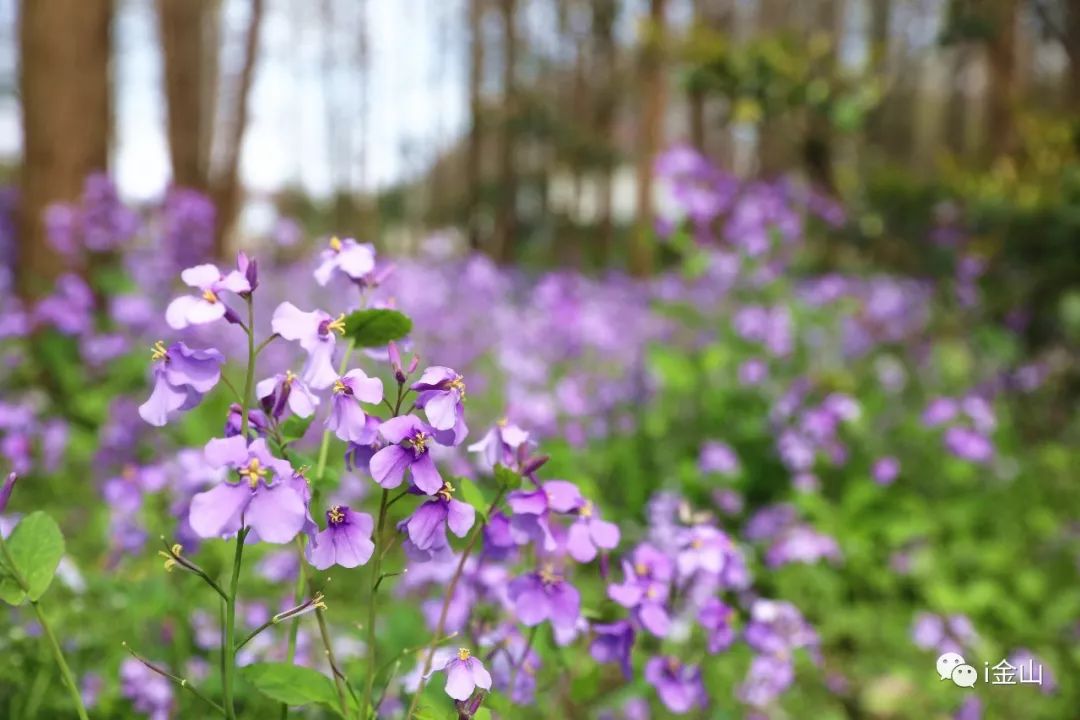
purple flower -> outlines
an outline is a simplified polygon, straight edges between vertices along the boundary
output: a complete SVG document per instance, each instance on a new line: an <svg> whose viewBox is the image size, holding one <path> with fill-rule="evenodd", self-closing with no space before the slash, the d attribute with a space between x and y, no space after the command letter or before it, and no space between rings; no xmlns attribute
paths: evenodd
<svg viewBox="0 0 1080 720"><path fill-rule="evenodd" d="M513 512L511 527L520 545L530 540L540 543L544 550L551 552L558 547L549 525L549 512L568 513L578 510L585 502L578 488L572 483L560 480L551 480L540 485L534 491L518 490L510 492L507 496L507 502Z"/></svg>
<svg viewBox="0 0 1080 720"><path fill-rule="evenodd" d="M529 628L536 625L548 619L556 629L569 630L576 627L580 614L580 596L576 588L572 585L550 564L545 564L539 571L528 573L511 581L507 591L514 608L517 619Z"/></svg>
<svg viewBox="0 0 1080 720"><path fill-rule="evenodd" d="M344 314L335 319L319 309L309 312L300 311L293 303L285 302L276 307L272 319L272 330L286 340L297 341L309 355L301 375L302 379L313 389L321 390L331 386L338 377L333 365L333 354L336 342L334 331L344 335Z"/></svg>
<svg viewBox="0 0 1080 720"><path fill-rule="evenodd" d="M729 647L735 639L735 634L732 622L735 614L734 610L715 597L710 597L702 605L698 613L698 620L700 624L708 633L707 645L709 653L716 654Z"/></svg>
<svg viewBox="0 0 1080 720"><path fill-rule="evenodd" d="M407 470L411 471L413 484L428 495L435 495L443 486L442 478L430 454L428 446L435 437L435 430L411 414L389 419L380 425L379 432L389 444L374 454L370 463L370 471L373 478L383 488L390 489L399 487Z"/></svg>
<svg viewBox="0 0 1080 720"><path fill-rule="evenodd" d="M450 368L439 366L432 366L425 369L419 380L412 385L412 389L418 392L417 407L424 409L428 421L435 430L454 430L455 441L463 440L467 433L464 418L465 385L462 376Z"/></svg>
<svg viewBox="0 0 1080 720"><path fill-rule="evenodd" d="M699 470L704 473L717 473L723 475L735 475L739 470L739 460L733 449L726 443L715 441L708 441L702 445L699 455L698 466Z"/></svg>
<svg viewBox="0 0 1080 720"><path fill-rule="evenodd" d="M435 498L419 506L408 520L403 523L407 530L410 541L418 550L425 550L446 545L445 530L447 526L457 537L465 537L475 521L475 509L470 505L452 498L453 486L447 481L436 494Z"/></svg>
<svg viewBox="0 0 1080 720"><path fill-rule="evenodd" d="M348 568L352 568L366 564L375 549L371 537L374 525L372 517L368 514L352 511L348 506L334 505L326 513L327 527L316 534L306 548L306 555L309 563L320 570L325 570L335 564Z"/></svg>
<svg viewBox="0 0 1080 720"><path fill-rule="evenodd" d="M181 342L176 342L167 348L159 340L152 349L154 388L148 400L139 407L139 415L149 424L160 427L165 425L171 412L189 409L200 403L203 395L211 390L220 379L220 368L224 361L222 354L215 349L197 350L191 349Z"/></svg>
<svg viewBox="0 0 1080 720"><path fill-rule="evenodd" d="M872 475L875 482L881 485L889 485L893 483L898 476L900 471L900 463L895 457L887 456L878 459L874 464L872 470Z"/></svg>
<svg viewBox="0 0 1080 720"><path fill-rule="evenodd" d="M681 547L676 559L678 571L681 577L686 578L699 571L718 576L724 570L729 558L734 552L734 545L727 535L711 525L699 524L679 532L679 543Z"/></svg>
<svg viewBox="0 0 1080 720"><path fill-rule="evenodd" d="M320 403L320 399L315 395L301 379L290 370L265 379L256 384L256 395L260 400L264 410L275 418L281 419L286 405L295 416L306 418L312 415Z"/></svg>
<svg viewBox="0 0 1080 720"><path fill-rule="evenodd" d="M791 685L794 679L794 669L789 659L774 655L758 655L752 661L744 682L739 686L737 694L740 700L749 705L760 708L768 706Z"/></svg>
<svg viewBox="0 0 1080 720"><path fill-rule="evenodd" d="M146 667L143 663L133 658L127 658L120 666L121 694L131 701L135 710L153 720L169 720L173 713L174 700L172 687L168 679Z"/></svg>
<svg viewBox="0 0 1080 720"><path fill-rule="evenodd" d="M823 559L837 561L841 560L841 552L835 539L821 533L806 525L799 524L790 526L778 535L766 553L766 563L771 567L777 567L791 563L813 563Z"/></svg>
<svg viewBox="0 0 1080 720"><path fill-rule="evenodd" d="M671 620L665 605L669 591L669 584L673 574L672 564L668 557L651 545L641 544L634 551L630 560L623 559L624 582L620 584L613 584L608 587L608 594L611 599L623 606L634 610L636 619L650 632L659 637L665 636L670 630Z"/></svg>
<svg viewBox="0 0 1080 720"><path fill-rule="evenodd" d="M206 462L213 467L228 467L238 471L241 483L224 482L192 498L189 521L196 534L203 538L230 536L246 525L251 527L261 540L273 543L290 542L304 527L308 518L304 495L292 484L292 469L288 462L273 457L262 438L249 443L241 435L228 438L210 440L205 449Z"/></svg>
<svg viewBox="0 0 1080 720"><path fill-rule="evenodd" d="M445 690L450 697L459 701L464 701L471 697L474 691L478 687L484 690L491 690L491 676L478 658L472 657L470 651L462 647L446 664L443 669L447 675Z"/></svg>
<svg viewBox="0 0 1080 720"><path fill-rule="evenodd" d="M663 704L673 713L683 714L696 707L705 707L707 699L699 668L695 666L685 665L672 656L652 657L645 666L644 677L656 690Z"/></svg>
<svg viewBox="0 0 1080 720"><path fill-rule="evenodd" d="M608 624L592 624L593 639L590 645L590 653L593 659L600 663L618 663L623 673L624 677L628 680L632 677L631 654L635 637L635 632L633 626L630 622L623 620Z"/></svg>
<svg viewBox="0 0 1080 720"><path fill-rule="evenodd" d="M990 440L977 431L958 426L949 428L946 432L944 438L944 443L949 452L960 458L974 463L983 464L988 463L993 457L994 450Z"/></svg>
<svg viewBox="0 0 1080 720"><path fill-rule="evenodd" d="M0 489L0 513L4 512L10 499L14 486L17 480L17 474L14 472L10 472Z"/></svg>
<svg viewBox="0 0 1080 720"><path fill-rule="evenodd" d="M758 599L753 602L750 612L751 619L744 632L745 640L750 647L761 653L783 656L798 648L815 648L818 643L817 635L809 625L795 606L788 602Z"/></svg>
<svg viewBox="0 0 1080 720"><path fill-rule="evenodd" d="M314 273L314 277L320 286L326 286L336 270L353 280L361 280L375 269L375 250L371 244L361 244L351 238L340 240L336 237L332 237L329 242L329 248L322 251L320 255L321 261Z"/></svg>
<svg viewBox="0 0 1080 720"><path fill-rule="evenodd" d="M358 403L380 403L383 398L383 384L379 378L369 378L363 370L355 369L334 381L331 411L325 423L342 440L362 445L371 444L375 438L368 421L368 416Z"/></svg>
<svg viewBox="0 0 1080 720"><path fill-rule="evenodd" d="M239 294L251 292L252 288L244 273L236 269L224 275L214 264L202 264L185 269L180 276L186 285L202 291L198 296L187 295L176 298L166 307L166 321L173 329L182 329L192 325L206 324L225 317L227 309L219 296L221 292L227 291Z"/></svg>
<svg viewBox="0 0 1080 720"><path fill-rule="evenodd" d="M597 549L611 550L617 546L620 538L620 532L617 525L600 519L594 505L591 501L585 501L577 508L578 518L569 528L566 543L567 551L576 561L584 563L592 561L597 556Z"/></svg>
<svg viewBox="0 0 1080 720"><path fill-rule="evenodd" d="M950 421L955 417L959 410L957 403L954 399L945 397L939 397L932 400L925 409L922 416L922 421L924 425L931 427L943 424Z"/></svg>
<svg viewBox="0 0 1080 720"><path fill-rule="evenodd" d="M481 440L469 446L467 451L479 453L485 468L490 470L497 464L508 466L514 466L518 450L529 440L529 433L510 423L507 419L502 419L488 431Z"/></svg>

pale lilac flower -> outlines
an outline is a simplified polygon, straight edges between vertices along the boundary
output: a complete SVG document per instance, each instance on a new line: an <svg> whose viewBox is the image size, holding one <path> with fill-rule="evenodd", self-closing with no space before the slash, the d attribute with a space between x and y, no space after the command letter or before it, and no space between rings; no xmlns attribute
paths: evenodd
<svg viewBox="0 0 1080 720"><path fill-rule="evenodd" d="M332 237L329 242L329 248L323 250L320 254L320 263L313 275L320 286L328 285L335 271L340 272L352 280L361 280L375 269L375 251L373 245L358 243L355 239L347 238L340 240L336 237Z"/></svg>
<svg viewBox="0 0 1080 720"><path fill-rule="evenodd" d="M285 371L256 383L256 397L260 399L265 412L278 419L282 418L286 405L295 416L302 418L310 417L319 405L320 400L308 387L304 381L290 370Z"/></svg>
<svg viewBox="0 0 1080 720"><path fill-rule="evenodd" d="M881 485L891 485L899 475L900 469L900 463L895 457L887 456L878 459L874 464L872 470L872 475L875 482Z"/></svg>
<svg viewBox="0 0 1080 720"><path fill-rule="evenodd" d="M548 619L556 629L570 630L576 627L580 616L580 594L552 564L545 564L539 571L528 573L513 580L509 585L507 591L515 610L516 617L523 624L531 628Z"/></svg>
<svg viewBox="0 0 1080 720"><path fill-rule="evenodd" d="M435 498L420 505L403 524L408 533L409 539L418 550L425 550L446 545L445 531L447 527L457 536L463 538L473 526L475 519L475 509L470 505L453 498L454 487L448 482L435 494Z"/></svg>
<svg viewBox="0 0 1080 720"><path fill-rule="evenodd" d="M976 431L964 427L954 426L945 431L944 443L949 452L960 458L974 463L983 464L987 463L993 458L994 450L993 446L988 438Z"/></svg>
<svg viewBox="0 0 1080 720"><path fill-rule="evenodd" d="M306 312L300 310L290 302L283 302L276 309L272 318L272 330L286 340L297 341L309 356L300 377L313 389L320 390L330 387L337 378L337 373L333 365L333 354L336 342L335 331L344 335L344 314L335 319L321 310Z"/></svg>
<svg viewBox="0 0 1080 720"><path fill-rule="evenodd" d="M634 550L631 559L623 559L624 582L608 586L608 596L622 606L633 610L636 619L650 632L659 637L665 637L670 629L671 621L666 604L669 592L669 584L673 574L673 568L668 557L649 544L641 544Z"/></svg>
<svg viewBox="0 0 1080 720"><path fill-rule="evenodd" d="M486 433L483 439L467 447L469 452L479 453L485 469L491 470L497 463L509 467L514 466L518 451L529 439L529 433L503 418Z"/></svg>
<svg viewBox="0 0 1080 720"><path fill-rule="evenodd" d="M204 538L230 536L245 526L251 527L260 539L272 543L290 542L305 526L308 520L304 494L292 485L293 473L288 462L273 457L262 438L249 443L241 435L224 439L212 439L205 448L206 462L213 467L225 466L238 471L241 483L224 482L192 498L189 521L194 532Z"/></svg>
<svg viewBox="0 0 1080 720"><path fill-rule="evenodd" d="M173 329L182 329L192 325L206 324L225 317L227 308L219 296L225 291L241 294L251 292L252 287L244 272L236 269L224 275L214 264L203 264L188 268L181 272L181 277L185 284L202 292L199 296L187 295L176 298L166 308L166 321Z"/></svg>
<svg viewBox="0 0 1080 720"><path fill-rule="evenodd" d="M698 463L699 470L704 473L715 473L723 475L733 475L739 472L740 467L738 458L731 446L726 443L718 441L708 441L702 444L699 454Z"/></svg>
<svg viewBox="0 0 1080 720"><path fill-rule="evenodd" d="M334 381L331 403L331 412L326 421L326 427L331 430L342 440L360 445L369 445L376 439L368 420L368 416L361 407L360 402L375 404L383 400L383 384L379 378L369 378L363 370L355 369Z"/></svg>
<svg viewBox="0 0 1080 720"><path fill-rule="evenodd" d="M578 562L585 563L592 561L596 557L598 549L611 550L617 546L620 538L619 527L613 523L600 519L595 506L591 501L585 500L577 509L578 518L568 529L566 543L567 552Z"/></svg>
<svg viewBox="0 0 1080 720"><path fill-rule="evenodd" d="M708 632L707 645L709 653L715 654L730 647L735 638L735 631L733 626L734 610L715 597L710 597L701 606L698 613L698 622Z"/></svg>
<svg viewBox="0 0 1080 720"><path fill-rule="evenodd" d="M463 440L467 433L464 418L465 385L462 376L450 368L439 366L432 366L425 369L418 381L412 385L412 389L418 393L416 405L423 409L430 425L437 430L454 430L455 441Z"/></svg>
<svg viewBox="0 0 1080 720"><path fill-rule="evenodd" d="M349 569L366 564L375 550L371 537L374 525L372 517L366 513L352 511L348 506L334 505L326 513L327 527L316 534L306 548L306 556L309 563L318 569L324 570L335 564Z"/></svg>
<svg viewBox="0 0 1080 720"><path fill-rule="evenodd" d="M446 664L443 668L447 675L445 690L450 697L459 701L464 701L471 697L475 689L490 690L491 686L491 676L478 658L472 656L468 649L461 648Z"/></svg>
<svg viewBox="0 0 1080 720"><path fill-rule="evenodd" d="M148 423L155 426L165 426L170 413L191 408L198 404L206 393L213 389L220 378L220 368L224 361L223 355L215 349L197 350L188 348L183 342L177 342L166 348L160 340L154 345L152 353L154 381L154 389L149 399L139 407L139 415Z"/></svg>

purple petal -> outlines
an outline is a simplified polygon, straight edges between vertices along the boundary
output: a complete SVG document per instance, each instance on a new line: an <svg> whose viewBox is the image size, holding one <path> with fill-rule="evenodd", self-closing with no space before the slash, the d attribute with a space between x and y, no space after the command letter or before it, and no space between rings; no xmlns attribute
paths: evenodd
<svg viewBox="0 0 1080 720"><path fill-rule="evenodd" d="M349 387L352 389L355 397L362 402L375 404L382 401L384 392L381 379L377 378L369 378L362 370L356 369L345 374L344 378Z"/></svg>
<svg viewBox="0 0 1080 720"><path fill-rule="evenodd" d="M543 484L543 490L547 495L549 507L554 511L565 513L577 509L583 502L582 496L577 486L567 481L553 480Z"/></svg>
<svg viewBox="0 0 1080 720"><path fill-rule="evenodd" d="M189 514L189 524L198 536L205 538L221 537L237 532L241 526L241 516L253 496L247 485L222 483L210 490L196 495L192 499Z"/></svg>
<svg viewBox="0 0 1080 720"><path fill-rule="evenodd" d="M316 311L310 312L301 311L294 304L287 302L283 302L275 309L272 319L272 331L288 341L299 341L304 349L310 351L310 344L318 340L318 327L323 318L323 314Z"/></svg>
<svg viewBox="0 0 1080 720"><path fill-rule="evenodd" d="M373 554L374 544L370 538L366 537L359 525L343 525L334 532L332 541L336 551L336 563L346 568L353 568L365 564Z"/></svg>
<svg viewBox="0 0 1080 720"><path fill-rule="evenodd" d="M581 563L591 562L598 554L589 532L586 522L580 520L571 525L568 531L566 542L566 548L573 559Z"/></svg>
<svg viewBox="0 0 1080 720"><path fill-rule="evenodd" d="M421 457L413 461L411 465L412 477L414 485L428 495L433 495L442 488L443 480L436 466L429 453L424 453Z"/></svg>
<svg viewBox="0 0 1080 720"><path fill-rule="evenodd" d="M185 390L175 388L168 383L163 373L158 373L156 377L154 387L150 396L138 409L140 417L151 425L159 427L164 426L167 422L169 413L180 409L185 403L188 396Z"/></svg>
<svg viewBox="0 0 1080 720"><path fill-rule="evenodd" d="M453 369L442 366L430 366L425 369L417 382L411 387L415 390L429 390L442 383L451 381L458 376Z"/></svg>
<svg viewBox="0 0 1080 720"><path fill-rule="evenodd" d="M244 515L245 522L253 528L264 541L278 544L290 542L303 528L307 515L304 501L300 494L292 488L283 484L276 484L269 487L262 486L254 493Z"/></svg>
<svg viewBox="0 0 1080 720"><path fill-rule="evenodd" d="M221 274L218 268L212 264L202 264L185 269L181 273L181 279L188 286L204 290L208 289L221 278Z"/></svg>
<svg viewBox="0 0 1080 720"><path fill-rule="evenodd" d="M427 418L432 427L438 430L448 430L454 427L457 419L457 409L459 398L455 392L434 390L423 394L423 407Z"/></svg>
<svg viewBox="0 0 1080 720"><path fill-rule="evenodd" d="M379 430L384 439L391 443L400 443L406 438L420 432L424 432L428 430L427 426L418 418L412 415L405 415L392 418L385 421L380 425Z"/></svg>
<svg viewBox="0 0 1080 720"><path fill-rule="evenodd" d="M406 523L408 534L410 539L418 549L425 550L435 545L437 540L444 535L444 526L447 516L447 507L442 501L432 501L423 504L415 510L413 514Z"/></svg>
<svg viewBox="0 0 1080 720"><path fill-rule="evenodd" d="M448 695L455 700L464 701L471 696L475 688L475 683L473 676L465 662L458 660L453 660L446 666L447 678L445 690Z"/></svg>
<svg viewBox="0 0 1080 720"><path fill-rule="evenodd" d="M670 619L664 607L658 603L650 602L646 602L641 605L638 610L640 620L643 626L653 634L659 637L663 637L667 635L670 629Z"/></svg>
<svg viewBox="0 0 1080 720"><path fill-rule="evenodd" d="M207 443L204 450L204 455L207 462L211 467L240 467L249 460L247 441L243 436L237 435L227 438L214 438Z"/></svg>
<svg viewBox="0 0 1080 720"><path fill-rule="evenodd" d="M317 569L324 571L336 563L336 550L332 531L329 529L318 532L305 549L308 562Z"/></svg>
<svg viewBox="0 0 1080 720"><path fill-rule="evenodd" d="M469 504L459 501L451 499L448 504L448 508L447 523L452 532L459 537L465 537L473 525L475 520L475 509Z"/></svg>
<svg viewBox="0 0 1080 720"><path fill-rule="evenodd" d="M490 690L492 681L490 675L480 660L475 657L471 657L467 662L471 670L474 683L478 687L485 690Z"/></svg>
<svg viewBox="0 0 1080 720"><path fill-rule="evenodd" d="M382 487L388 489L396 488L402 483L406 469L410 466L412 459L411 453L397 445L390 445L378 451L372 457L369 465L369 469L373 479Z"/></svg>
<svg viewBox="0 0 1080 720"><path fill-rule="evenodd" d="M620 538L620 531L617 525L613 523L594 518L589 523L589 530L591 538L597 547L608 550L613 549L618 545Z"/></svg>

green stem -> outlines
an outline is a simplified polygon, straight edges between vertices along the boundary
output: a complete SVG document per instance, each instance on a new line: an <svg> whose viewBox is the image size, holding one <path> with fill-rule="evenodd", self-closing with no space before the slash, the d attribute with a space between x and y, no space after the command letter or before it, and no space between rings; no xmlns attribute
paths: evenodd
<svg viewBox="0 0 1080 720"><path fill-rule="evenodd" d="M156 673L177 683L181 688L186 690L201 701L215 710L224 717L225 709L220 705L205 695L186 679L171 673L160 667L150 662L138 654L128 646L126 642L123 645L126 651L147 668Z"/></svg>
<svg viewBox="0 0 1080 720"><path fill-rule="evenodd" d="M368 601L368 611L367 634L368 670L363 702L361 706L361 719L367 718L373 695L377 656L376 647L377 590L379 584L382 553L377 551L373 559L371 573L371 582ZM376 543L381 544L389 500L389 492L386 488L382 490L380 507L375 536Z"/></svg>
<svg viewBox="0 0 1080 720"><path fill-rule="evenodd" d="M305 578L304 565L306 561L303 546L303 534L296 536L296 544L299 562L297 573L298 573L294 596L297 604L301 602L304 596L304 588ZM292 664L295 656L299 627L299 616L292 618L289 631L286 664ZM288 713L288 707L287 703L282 703L280 716L281 720L286 720Z"/></svg>
<svg viewBox="0 0 1080 720"><path fill-rule="evenodd" d="M506 488L500 488L485 514L484 519L473 528L451 580L446 589L438 621L433 634L433 638L427 647L427 652L422 670L420 674L419 684L413 696L405 719L408 720L413 717L426 684L426 678L430 671L437 645L444 631L450 605L466 563L482 533L486 520L497 508L502 499Z"/></svg>
<svg viewBox="0 0 1080 720"><path fill-rule="evenodd" d="M46 618L37 600L31 600L30 603L42 628L62 677L69 690L80 720L88 720L88 716L84 707L78 687L64 657L61 647ZM29 586L19 570L10 553L5 540L0 535L0 548L9 571L20 587L25 593L29 594Z"/></svg>
<svg viewBox="0 0 1080 720"><path fill-rule="evenodd" d="M235 667L236 646L235 635L236 599L242 562L243 548L248 529L243 527L237 535L231 581L226 602L225 633L223 679L224 706L228 720L236 720L233 693L233 678Z"/></svg>
<svg viewBox="0 0 1080 720"><path fill-rule="evenodd" d="M241 402L242 421L241 426L241 435L247 439L249 424L249 408L254 382L256 355L254 332L254 306L250 294L245 297L248 319L247 329L248 349L248 358L243 395Z"/></svg>

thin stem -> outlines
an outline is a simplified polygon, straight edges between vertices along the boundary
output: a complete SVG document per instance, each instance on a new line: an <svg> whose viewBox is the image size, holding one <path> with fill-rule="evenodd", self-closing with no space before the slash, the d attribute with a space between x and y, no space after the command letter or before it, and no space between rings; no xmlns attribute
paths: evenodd
<svg viewBox="0 0 1080 720"><path fill-rule="evenodd" d="M258 356L269 344L281 336L277 332L268 337L261 343L258 346L255 350L255 355Z"/></svg>
<svg viewBox="0 0 1080 720"><path fill-rule="evenodd" d="M68 688L80 720L88 720L88 716L84 707L78 687L64 657L61 647L37 600L30 600L31 604L48 642L54 658L65 684ZM25 593L29 594L29 586L19 570L8 548L5 540L0 535L0 552L3 556L8 570L16 582Z"/></svg>
<svg viewBox="0 0 1080 720"><path fill-rule="evenodd" d="M466 562L482 533L486 520L497 508L505 492L505 488L500 488L482 521L474 526L454 573L446 589L444 599L437 624L433 634L433 640L428 644L426 657L420 675L419 684L413 696L406 716L406 720L413 717L426 684L426 678L430 671L438 641L443 634L451 602L463 572Z"/></svg>
<svg viewBox="0 0 1080 720"><path fill-rule="evenodd" d="M233 677L235 666L235 626L236 602L242 559L244 542L248 532L248 528L242 528L237 535L231 581L226 602L224 661L223 687L224 701L226 716L229 720L236 720L236 716L233 698Z"/></svg>
<svg viewBox="0 0 1080 720"><path fill-rule="evenodd" d="M233 393L235 401L239 404L243 405L243 400L238 390L232 382L231 382L223 372L220 376L220 381Z"/></svg>
<svg viewBox="0 0 1080 720"><path fill-rule="evenodd" d="M256 357L254 334L254 305L250 294L245 297L248 319L247 337L248 343L248 358L243 395L241 402L241 435L246 438L249 426L249 413L250 399L253 391Z"/></svg>
<svg viewBox="0 0 1080 720"><path fill-rule="evenodd" d="M316 616L327 659L331 667L343 717L349 717L348 706L343 679L345 677L339 669L336 661L323 611L320 609L316 609Z"/></svg>
<svg viewBox="0 0 1080 720"><path fill-rule="evenodd" d="M295 541L298 555L297 581L294 595L296 604L300 603L304 595L304 586L306 573L304 569L306 559L303 546L303 533L297 535ZM299 627L299 616L292 618L289 631L286 664L292 664L295 656ZM287 703L282 703L280 716L281 720L285 720L288 714L288 707Z"/></svg>
<svg viewBox="0 0 1080 720"><path fill-rule="evenodd" d="M379 552L374 558L372 564L372 577L368 601L367 646L368 658L368 669L364 697L361 707L361 718L367 718L373 695L377 655L376 621L377 615L377 592L380 580L380 571L382 556ZM381 493L380 509L375 536L376 541L381 544L389 502L389 492L386 488Z"/></svg>
<svg viewBox="0 0 1080 720"><path fill-rule="evenodd" d="M163 555L167 555L173 562L199 577L213 589L223 600L227 600L227 595L217 582L212 578L201 568L188 560L174 550L174 547L170 546L164 536L159 537L166 549Z"/></svg>
<svg viewBox="0 0 1080 720"><path fill-rule="evenodd" d="M182 688L186 690L201 701L215 710L221 715L225 716L225 709L220 705L204 694L193 685L186 679L173 674L162 668L152 663L138 654L124 641L122 644L125 650L143 665L152 671L175 682Z"/></svg>

